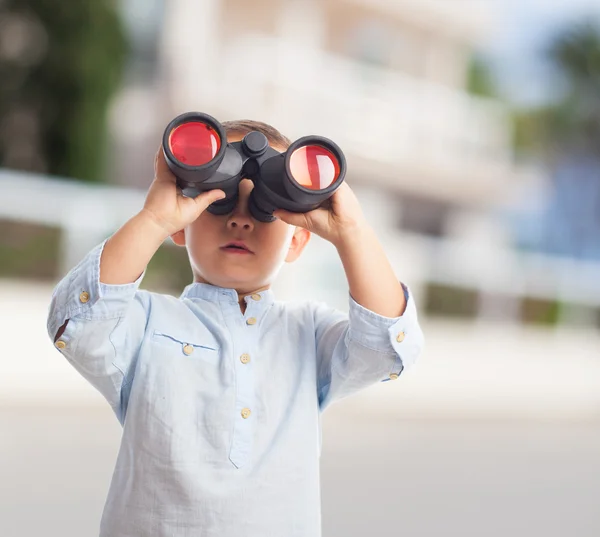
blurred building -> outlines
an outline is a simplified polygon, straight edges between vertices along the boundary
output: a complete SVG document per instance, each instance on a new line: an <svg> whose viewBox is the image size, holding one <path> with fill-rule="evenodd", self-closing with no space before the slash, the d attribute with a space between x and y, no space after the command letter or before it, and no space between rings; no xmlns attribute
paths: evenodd
<svg viewBox="0 0 600 537"><path fill-rule="evenodd" d="M246 118L267 121L292 138L315 133L333 138L347 154L349 168L347 180L357 192L369 217L382 236L400 277L408 281L429 312L478 318L503 318L542 317L564 298L587 308L584 317L595 320L600 295L597 284L590 295L587 279L578 279L581 288L556 291L561 274L546 281L538 275L548 273L547 261L521 260L513 250L511 232L500 215L526 191L539 193L544 181L539 175L514 164L511 148L511 130L508 111L498 102L469 94L466 88L470 57L498 21L489 3L462 0L450 3L444 0L261 0L249 3L242 0L171 0L144 11L137 0L124 3L138 48L137 58L151 68L130 70L134 74L112 110L116 178L131 185L146 187L151 179L153 157L165 125L177 114L192 110L204 111L221 120ZM315 240L301 261L302 270L286 271L278 285L285 298L299 297L307 282L326 300L345 307L346 283L338 261L329 247Z"/></svg>
<svg viewBox="0 0 600 537"><path fill-rule="evenodd" d="M164 5L161 44L154 83L147 78L138 81L136 90L125 93L115 121L116 135L133 144L137 133L159 131L174 114L189 110L203 109L220 119L251 118L268 121L292 137L316 132L338 140L351 162L349 181L384 187L389 193L403 195L405 209L397 219L404 227L437 235L444 235L454 206L479 208L499 203L517 177L511 163L508 120L503 109L495 102L470 96L464 90L471 51L491 24L491 16L478 2L468 10L457 10L441 0L390 2L292 0L265 0L249 3L238 0L175 0ZM127 181L137 174L127 173Z"/></svg>
<svg viewBox="0 0 600 537"><path fill-rule="evenodd" d="M491 24L490 14L478 3L468 10L458 10L441 0L392 2L328 1L309 0L245 2L238 0L211 0L198 3L190 0L169 1L164 21L160 62L160 113L166 119L181 111L202 109L222 119L251 118L268 121L292 137L316 132L333 138L342 146L350 161L349 181L386 190L386 197L403 196L394 206L394 222L404 228L441 236L452 230L452 211L458 207L479 210L503 201L517 178L511 163L508 119L498 103L470 96L464 90L471 53L477 41Z"/></svg>
<svg viewBox="0 0 600 537"><path fill-rule="evenodd" d="M78 410L91 401L110 412L101 396L55 351L45 331L45 321L52 288L89 250L139 210L153 175L153 158L166 123L177 114L190 110L206 111L219 119L250 118L268 121L292 138L312 133L330 136L344 149L349 161L349 180L380 237L398 275L414 291L426 336L425 353L414 375L398 389L394 383L379 384L345 408L351 421L361 412L373 413L372 423L386 423L380 432L404 430L398 419L431 416L442 426L439 438L455 438L458 447L440 450L438 467L410 456L410 447L399 437L384 438L387 446L401 446L415 473L398 482L424 484L422 476L434 475L433 491L451 466L467 476L477 451L483 455L477 473L490 488L470 486L495 509L500 483L514 500L514 490L524 491L523 510L532 513L530 483L542 484L559 506L565 504L544 479L545 467L535 476L522 471L513 454L524 453L523 468L531 469L529 453L543 454L538 460L589 460L597 438L571 425L522 449L532 437L530 424L507 433L516 439L514 452L478 426L489 418L597 420L600 394L597 353L600 332L590 330L600 312L600 264L516 251L500 213L514 202L539 198L540 176L513 164L508 113L498 102L474 97L465 90L470 53L498 21L488 10L491 2L451 0L293 0L244 2L237 0L121 0L133 47L124 87L111 109L113 181L133 188L93 185L0 170L0 223L3 219L57 229L60 239L35 241L28 250L45 251L61 264L51 282L0 280L0 313L6 333L4 355L24 359L5 359L0 381L0 404L34 403L45 409L65 403ZM274 286L279 299L316 298L346 309L347 283L334 248L315 237L300 260L284 271ZM45 444L28 433L37 431L58 443L44 453L68 453L60 438L73 448L73 441L44 414L29 422L23 412L6 423L21 423L22 440L12 441L13 453ZM552 478L558 488L590 497L586 468ZM466 442L463 429L444 425L440 418L473 416L473 443ZM506 454L515 477L496 464L496 446ZM421 447L443 445L427 432L415 454L432 453ZM336 445L336 461L345 448L363 448L347 436ZM25 489L5 504L16 513L15 505L25 504ZM550 327L513 326L499 321L536 322ZM390 475L384 458L383 463L372 475ZM570 517L582 525L596 512L589 508L589 516ZM19 247L27 237L5 234ZM87 415L81 419L98 429L98 420ZM86 490L99 491L83 473ZM466 527L474 517L460 509ZM447 506L447 498L438 493L437 506ZM13 471L13 483L22 483L21 472ZM352 461L339 467L348 476ZM561 451L560 437L572 442ZM465 457L456 457L452 450L465 450ZM569 446L587 445L584 453Z"/></svg>

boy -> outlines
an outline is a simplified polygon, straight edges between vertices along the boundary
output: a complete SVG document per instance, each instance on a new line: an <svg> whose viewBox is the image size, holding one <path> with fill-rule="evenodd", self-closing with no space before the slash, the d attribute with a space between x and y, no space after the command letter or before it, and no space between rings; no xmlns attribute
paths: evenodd
<svg viewBox="0 0 600 537"><path fill-rule="evenodd" d="M395 378L418 357L423 340L410 290L397 280L379 242L365 220L356 197L345 183L334 193L328 206L301 215L277 210L275 222L261 223L251 217L246 204L254 183L244 178L240 183L238 204L230 214L216 216L204 210L225 193L217 189L192 198L182 197L159 149L155 164L155 175L142 210L91 252L59 283L53 294L48 321L48 333L64 356L109 402L123 428L122 440L101 523L100 537L318 537L321 533L319 474L321 443L320 414L329 404L374 383ZM313 232L336 246L349 283L349 316L315 302L291 304L275 301L270 286L283 263L298 259ZM138 289L149 261L167 237L187 249L194 279L179 298ZM274 149L284 152L291 142L266 123L243 121L224 123L229 143L240 140L252 130L263 132Z"/></svg>

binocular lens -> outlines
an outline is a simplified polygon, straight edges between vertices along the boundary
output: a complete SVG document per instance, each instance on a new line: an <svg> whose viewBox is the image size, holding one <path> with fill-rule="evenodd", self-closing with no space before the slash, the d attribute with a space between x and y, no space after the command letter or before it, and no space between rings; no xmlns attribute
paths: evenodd
<svg viewBox="0 0 600 537"><path fill-rule="evenodd" d="M261 131L251 131L239 141L228 142L226 128L212 116L198 112L187 112L176 117L165 128L162 139L162 151L167 165L176 178L182 194L187 197L195 197L203 192L217 188L225 191L225 198L212 203L206 210L212 214L223 215L232 211L237 201L240 181L244 178L250 179L255 187L249 199L249 210L254 218L262 222L270 222L276 219L272 213L278 209L304 213L320 207L324 201L330 198L343 181L346 173L346 163L343 151L330 139L316 135L306 136L296 140L283 153L270 146L268 138Z"/></svg>
<svg viewBox="0 0 600 537"><path fill-rule="evenodd" d="M292 177L299 185L310 190L321 190L326 188L332 184L338 177L340 173L340 165L338 160L333 153L324 147L319 145L309 145L298 148L290 155L289 165Z"/></svg>
<svg viewBox="0 0 600 537"><path fill-rule="evenodd" d="M195 121L181 124L173 129L169 136L169 148L176 159L180 162L189 166L199 166L210 162L215 156L219 150L221 145L221 141L218 134L210 125L200 122Z"/></svg>

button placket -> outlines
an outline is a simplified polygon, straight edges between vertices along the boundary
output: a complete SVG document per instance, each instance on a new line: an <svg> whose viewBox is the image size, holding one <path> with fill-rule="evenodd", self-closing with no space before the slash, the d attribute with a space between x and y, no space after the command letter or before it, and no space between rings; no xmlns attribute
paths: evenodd
<svg viewBox="0 0 600 537"><path fill-rule="evenodd" d="M265 306L266 305L261 302L263 297L257 293L253 293L255 294L245 296L245 300L246 306L244 317L244 321L247 326L254 326L258 324L263 313Z"/></svg>
<svg viewBox="0 0 600 537"><path fill-rule="evenodd" d="M241 313L239 304L231 295L227 294L222 296L220 303L226 325L232 337L233 365L235 377L235 403L232 417L233 423L232 439L229 454L230 461L236 468L240 468L249 461L253 453L254 432L258 422L256 413L261 411L256 404L254 373L254 359L261 359L257 352L262 317L269 309L272 304L270 295L256 299L251 296L245 298L246 306L245 313ZM241 414L243 410L246 417Z"/></svg>
<svg viewBox="0 0 600 537"><path fill-rule="evenodd" d="M236 397L233 434L229 457L230 461L239 469L252 457L254 432L256 426L255 387L253 362L258 336L258 322L260 318L260 309L258 301L246 299L246 310L241 325L239 316L226 317L226 321L234 337L233 349L235 358L234 366L236 378ZM239 313L239 305L235 305Z"/></svg>
<svg viewBox="0 0 600 537"><path fill-rule="evenodd" d="M257 305L255 301L246 299L246 307L244 317L244 322L246 326L253 326L257 324L258 320L257 308L256 307Z"/></svg>

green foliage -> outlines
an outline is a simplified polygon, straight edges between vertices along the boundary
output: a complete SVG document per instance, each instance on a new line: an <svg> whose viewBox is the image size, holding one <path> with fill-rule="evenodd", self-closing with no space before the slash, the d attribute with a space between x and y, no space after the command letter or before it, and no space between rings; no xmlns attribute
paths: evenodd
<svg viewBox="0 0 600 537"><path fill-rule="evenodd" d="M524 299L521 305L521 316L523 323L528 324L553 326L557 324L560 316L562 307L560 302L556 301L551 301L529 297Z"/></svg>
<svg viewBox="0 0 600 537"><path fill-rule="evenodd" d="M547 48L547 56L564 83L566 89L561 99L551 105L534 110L520 111L515 114L515 146L520 150L548 155L560 148L560 151L580 150L596 152L600 149L600 25L590 20L584 20L559 32Z"/></svg>
<svg viewBox="0 0 600 537"><path fill-rule="evenodd" d="M43 280L51 281L56 276L60 252L60 229L28 223L0 220L0 277L11 278Z"/></svg>
<svg viewBox="0 0 600 537"><path fill-rule="evenodd" d="M110 97L118 85L127 48L123 29L112 0L4 0L0 5L0 166L4 166L96 181L103 179L103 164L105 156L106 108Z"/></svg>
<svg viewBox="0 0 600 537"><path fill-rule="evenodd" d="M548 48L548 55L550 59L563 73L567 78L572 90L581 93L589 93L590 97L597 97L600 90L600 25L592 20L586 19L560 32L553 41Z"/></svg>
<svg viewBox="0 0 600 537"><path fill-rule="evenodd" d="M157 251L150 262L147 268L146 274L142 283L142 287L146 289L178 295L182 292L184 287L193 282L193 276L188 257L186 248L180 247L173 244L169 240L162 245Z"/></svg>
<svg viewBox="0 0 600 537"><path fill-rule="evenodd" d="M467 91L474 95L491 98L498 98L498 94L496 90L496 85L490 68L487 62L477 55L475 55L470 58L467 74Z"/></svg>
<svg viewBox="0 0 600 537"><path fill-rule="evenodd" d="M568 121L564 116L564 110L561 108L550 106L535 109L519 110L513 110L512 114L513 126L513 144L517 154L532 154L541 155L548 152L549 148L553 143L556 132L562 132L561 125Z"/></svg>
<svg viewBox="0 0 600 537"><path fill-rule="evenodd" d="M40 280L55 283L66 275L60 273L61 268L60 263L63 236L60 229L26 222L0 219L0 278ZM148 265L142 284L142 288L179 296L185 286L191 283L193 278L186 249L166 241L158 250Z"/></svg>
<svg viewBox="0 0 600 537"><path fill-rule="evenodd" d="M472 319L476 317L478 308L478 298L476 290L462 288L441 284L429 283L426 288L425 309L428 316L440 316Z"/></svg>

